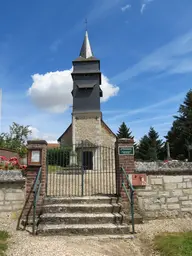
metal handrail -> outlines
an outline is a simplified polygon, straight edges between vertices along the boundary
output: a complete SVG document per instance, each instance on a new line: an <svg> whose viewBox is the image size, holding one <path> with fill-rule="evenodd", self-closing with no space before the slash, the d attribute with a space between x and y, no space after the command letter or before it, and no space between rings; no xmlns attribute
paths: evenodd
<svg viewBox="0 0 192 256"><path fill-rule="evenodd" d="M131 209L131 216L132 230L133 235L135 232L134 214L134 189L132 183L131 183L128 175L124 169L125 168L121 167L122 177L122 186L130 203ZM130 194L127 188L126 184L124 180L125 177L127 183L130 190Z"/></svg>
<svg viewBox="0 0 192 256"><path fill-rule="evenodd" d="M41 189L41 183L42 185L41 181L42 171L41 166L40 168L37 175L33 188L33 192L34 196L33 201L33 223L32 232L34 236L36 233L35 226L36 228L36 210L37 204L39 197Z"/></svg>

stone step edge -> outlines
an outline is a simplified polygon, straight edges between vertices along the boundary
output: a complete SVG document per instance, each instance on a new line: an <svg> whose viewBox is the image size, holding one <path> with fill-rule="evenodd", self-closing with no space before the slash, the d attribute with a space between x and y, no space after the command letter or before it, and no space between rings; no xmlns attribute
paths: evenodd
<svg viewBox="0 0 192 256"><path fill-rule="evenodd" d="M81 236L77 235L70 235L69 237L70 241L72 239L74 239L74 241L81 240L79 241L88 240L104 240L102 239L109 240L118 240L135 239L136 237L136 235L128 234L121 234L113 235L107 234L109 235L79 235ZM63 235L57 235L57 237L61 237ZM67 238L68 239L66 236L65 240L65 242ZM56 237L55 235L54 237Z"/></svg>
<svg viewBox="0 0 192 256"><path fill-rule="evenodd" d="M47 200L118 200L118 197L98 196L87 196L79 197L81 196L75 197L63 197L65 196L58 197L60 196L56 197L58 196L54 197L52 196L48 196L44 198L45 202Z"/></svg>
<svg viewBox="0 0 192 256"><path fill-rule="evenodd" d="M40 215L40 219L53 218L102 218L114 218L119 217L117 218L124 217L122 218L126 217L129 220L131 220L131 216L126 216L123 212L117 213L63 213L57 212L59 213L42 213L44 214ZM143 221L143 217L139 214L135 214L134 217L134 219L142 219Z"/></svg>
<svg viewBox="0 0 192 256"><path fill-rule="evenodd" d="M66 229L64 230L71 229L90 229L101 229L99 228L106 229L127 228L129 228L129 225L125 224L118 224L120 225L113 224L109 223L111 224L40 224L38 228L38 229L43 231L43 230L47 231L51 230L55 230ZM43 228L43 229L40 228L44 227Z"/></svg>
<svg viewBox="0 0 192 256"><path fill-rule="evenodd" d="M126 216L122 213L123 214L119 213L113 213L115 214L111 213L45 213L41 215L40 218L86 218L107 217L105 218L112 217L121 217Z"/></svg>
<svg viewBox="0 0 192 256"><path fill-rule="evenodd" d="M121 207L121 205L119 204L114 204L116 203L112 204L64 204L60 203L62 204L49 204L43 205L43 208L58 207L67 207L65 208L80 207L85 208L90 207L88 208L92 207L95 208L110 207L110 208L113 207Z"/></svg>

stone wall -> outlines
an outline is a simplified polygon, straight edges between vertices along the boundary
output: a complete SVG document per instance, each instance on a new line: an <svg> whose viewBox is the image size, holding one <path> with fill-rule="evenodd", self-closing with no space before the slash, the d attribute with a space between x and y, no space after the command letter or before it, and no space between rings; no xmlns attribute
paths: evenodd
<svg viewBox="0 0 192 256"><path fill-rule="evenodd" d="M150 218L175 217L192 216L192 173L184 175L180 174L176 175L167 175L167 173L163 175L147 175L146 182L146 186L136 188L136 203L140 213L142 213L143 217Z"/></svg>
<svg viewBox="0 0 192 256"><path fill-rule="evenodd" d="M163 162L165 161L151 162L142 162L136 161L135 164L135 171L139 172L163 170L168 170L166 171L173 170L192 170L192 162L187 162L175 160L171 160L173 161Z"/></svg>
<svg viewBox="0 0 192 256"><path fill-rule="evenodd" d="M73 144L76 144L81 143L82 140L87 140L94 144L100 145L101 124L101 120L100 118L84 117L77 118L73 116L73 121L72 125L73 133Z"/></svg>
<svg viewBox="0 0 192 256"><path fill-rule="evenodd" d="M101 145L108 147L114 148L115 147L116 137L106 129L102 121L101 126Z"/></svg>
<svg viewBox="0 0 192 256"><path fill-rule="evenodd" d="M10 212L14 211L21 210L24 204L25 196L25 180L22 175L20 170L16 170L12 171L0 171L0 213L3 212Z"/></svg>

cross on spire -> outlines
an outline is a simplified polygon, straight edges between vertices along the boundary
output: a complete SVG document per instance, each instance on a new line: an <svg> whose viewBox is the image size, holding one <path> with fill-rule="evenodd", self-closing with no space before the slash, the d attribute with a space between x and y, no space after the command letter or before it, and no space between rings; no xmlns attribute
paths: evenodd
<svg viewBox="0 0 192 256"><path fill-rule="evenodd" d="M88 24L87 17L85 20L85 30L87 31Z"/></svg>

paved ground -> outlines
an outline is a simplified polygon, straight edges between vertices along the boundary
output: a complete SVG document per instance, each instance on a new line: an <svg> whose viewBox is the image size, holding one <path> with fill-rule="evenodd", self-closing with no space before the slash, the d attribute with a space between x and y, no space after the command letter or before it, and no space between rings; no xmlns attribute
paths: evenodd
<svg viewBox="0 0 192 256"><path fill-rule="evenodd" d="M125 256L129 255L148 256L158 255L158 253L154 252L152 248L152 240L155 234L168 231L171 232L185 231L192 230L192 219L183 219L161 220L151 221L141 225L137 225L136 230L138 232L134 239L115 240L104 238L98 239L100 238L91 239L93 238L55 237L34 237L25 231L16 231L16 216L10 215L12 216L6 215L0 216L0 230L6 230L10 232L11 236L9 243L9 248L7 256L27 256L25 255L38 256L44 255L47 256L58 256L56 255L65 256Z"/></svg>

